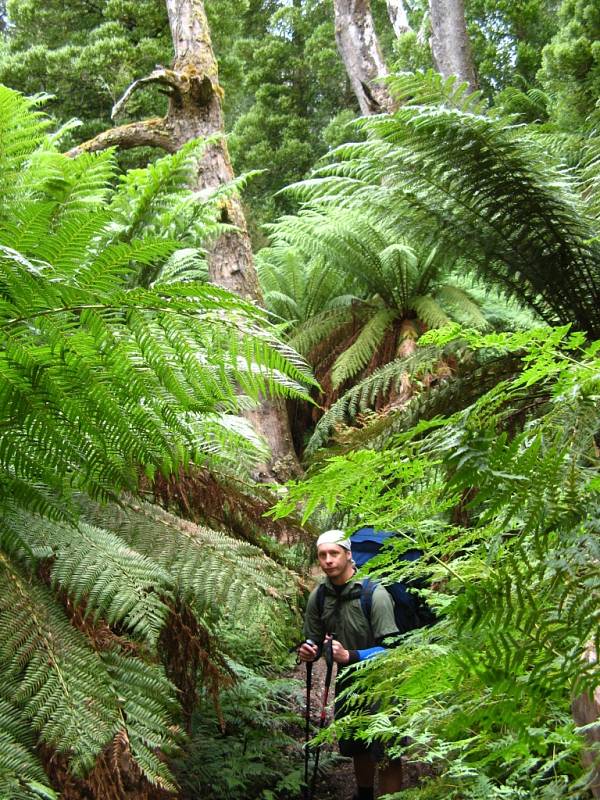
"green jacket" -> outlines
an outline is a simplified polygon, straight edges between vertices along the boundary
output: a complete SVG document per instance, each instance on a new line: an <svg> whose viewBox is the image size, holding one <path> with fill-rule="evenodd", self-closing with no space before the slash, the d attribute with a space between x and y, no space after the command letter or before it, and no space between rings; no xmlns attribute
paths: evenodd
<svg viewBox="0 0 600 800"><path fill-rule="evenodd" d="M337 594L328 577L323 580L325 587L325 599L322 618L319 612L317 602L317 587L312 591L308 600L303 631L304 639L310 639L320 645L327 633L335 634L335 638L348 650L362 650L374 647L380 644L382 639L398 633L394 615L393 601L387 590L381 585L377 585L373 593L370 625L362 610L360 600L361 581L353 578L345 584L340 594Z"/></svg>

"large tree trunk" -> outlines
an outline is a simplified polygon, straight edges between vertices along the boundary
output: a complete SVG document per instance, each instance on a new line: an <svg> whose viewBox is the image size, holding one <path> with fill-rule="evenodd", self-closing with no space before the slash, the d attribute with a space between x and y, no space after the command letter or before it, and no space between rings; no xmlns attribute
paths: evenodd
<svg viewBox="0 0 600 800"><path fill-rule="evenodd" d="M201 160L193 189L208 192L232 180L234 176L225 138L222 109L223 92L219 84L217 62L213 51L207 18L202 0L165 0L175 55L172 69L158 68L149 76L135 82L113 109L113 117L119 113L135 90L150 83L159 83L166 87L170 99L166 117L120 126L104 133L70 151L71 155L115 145L127 148L150 144L174 153L192 139L218 136L217 140L207 148ZM232 197L224 202L221 212L222 221L236 226L239 232L222 235L213 245L208 258L210 279L215 283L245 298L261 304L262 300L243 211L239 198ZM265 400L257 411L248 415L257 431L266 439L271 449L271 461L256 470L255 477L260 480L285 480L302 472L294 449L284 402Z"/></svg>
<svg viewBox="0 0 600 800"><path fill-rule="evenodd" d="M166 122L177 150L192 139L210 137L225 131L221 104L222 90L218 81L218 68L212 47L209 28L202 0L166 0L167 9L175 53L173 71L185 81L180 90L171 94ZM243 211L238 198L229 199L222 211L223 221L236 225L241 232L221 236L215 243L209 255L209 275L213 282L248 299L260 302L261 298ZM221 138L207 149L199 166L195 190L212 190L232 180L234 176L225 139Z"/></svg>
<svg viewBox="0 0 600 800"><path fill-rule="evenodd" d="M471 92L478 88L476 76L471 53L471 49L466 27L464 0L430 0L430 6L432 33L431 43L433 59L437 69L444 78L455 76L462 82L466 82Z"/></svg>
<svg viewBox="0 0 600 800"><path fill-rule="evenodd" d="M173 71L188 78L189 90L185 93L175 93L171 96L167 118L178 148L191 139L225 132L222 110L222 90L219 84L217 63L212 47L209 28L203 3L199 0L166 0L175 54ZM232 196L222 210L223 221L236 225L240 232L223 235L215 243L209 255L209 275L213 282L258 303L262 302L246 223L240 200ZM294 449L284 401L264 401L258 410L248 415L257 431L265 437L271 449L271 461L258 469L254 477L260 480L285 480L301 472ZM225 138L221 138L206 150L197 174L197 186L199 190L214 189L234 178Z"/></svg>
<svg viewBox="0 0 600 800"><path fill-rule="evenodd" d="M338 49L363 115L367 115L394 110L394 103L388 90L378 79L387 76L388 72L376 34L369 0L334 0L335 32ZM397 5L397 0L392 1Z"/></svg>

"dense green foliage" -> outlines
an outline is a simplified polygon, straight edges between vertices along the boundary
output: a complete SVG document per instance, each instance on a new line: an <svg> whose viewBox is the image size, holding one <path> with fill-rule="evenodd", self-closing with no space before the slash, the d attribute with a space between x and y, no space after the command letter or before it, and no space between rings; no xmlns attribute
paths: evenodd
<svg viewBox="0 0 600 800"><path fill-rule="evenodd" d="M387 63L400 69L388 82L399 101L398 112L349 123L357 108L335 48L331 3L324 0L205 0L224 91L226 123L236 171L263 170L248 186L254 240L270 239L256 260L269 314L205 282L207 249L223 231L222 204L245 180L202 198L185 189L204 147L200 142L125 175L113 151L70 160L59 152L109 126L111 107L130 83L173 57L163 0L44 3L12 0L0 4L0 80L44 100L56 123L39 113L39 102L0 87L0 512L0 797L12 800L88 796L148 800L173 797L284 798L302 790L294 683L273 679L297 636L299 576L290 569L306 558L304 546L266 540L286 530L260 518L273 495L250 484L251 467L265 459L265 446L241 415L268 394L287 398L297 443L314 460L308 478L283 490L278 516L300 508L307 521L350 530L365 523L401 533L374 567L383 581L407 574L399 556L409 543L426 551L409 575L425 579L441 621L377 659L356 667L362 691L352 698L352 713L336 728L386 740L394 752L429 765L428 780L406 792L407 800L587 800L583 731L577 729L569 711L572 698L599 685L598 651L599 381L600 292L598 99L600 18L595 3L578 0L466 0L467 21L482 92L472 95L430 71L428 2L406 2L412 31L394 42L384 0L371 3ZM128 119L164 113L165 97L150 86L133 95Z"/></svg>
<svg viewBox="0 0 600 800"><path fill-rule="evenodd" d="M556 13L561 0L466 0L468 25L481 87L490 97L509 86L514 86L521 89L534 87L536 80L536 75L541 65L542 50L557 30Z"/></svg>
<svg viewBox="0 0 600 800"><path fill-rule="evenodd" d="M344 457L330 458L309 480L295 486L279 507L282 514L301 502L306 517L324 504L337 522L350 530L364 524L401 533L379 559L377 573L387 581L409 573L397 555L415 544L426 552L425 560L412 567L412 575L427 575L437 589L428 596L442 617L436 627L410 635L403 645L359 669L366 703L375 696L382 704L372 717L359 705L345 724L367 736L381 736L402 751L402 736L412 736L407 755L432 763L436 776L409 795L415 798L517 798L584 797L579 738L569 714L570 697L597 685L600 678L599 664L584 657L590 642L597 648L598 560L598 392L600 368L598 343L586 347L583 335L545 329L520 335L466 335L465 344L474 349L519 356L521 365L511 380L502 381L465 411L419 424L380 450L359 450Z"/></svg>
<svg viewBox="0 0 600 800"><path fill-rule="evenodd" d="M599 117L597 103L600 92L600 10L596 4L577 0L564 0L561 6L559 16L560 29L543 52L543 65L539 76L544 87L551 97L550 109L560 127L566 130L572 130L585 124L597 125Z"/></svg>
<svg viewBox="0 0 600 800"><path fill-rule="evenodd" d="M261 392L297 397L309 376L301 360L273 336L259 310L219 289L197 281L173 281L172 270L184 243L188 263L202 263L189 251L219 227L201 224L210 218L211 201L204 208L184 186L198 149L193 147L126 177L114 188L115 160L111 152L71 160L57 152L58 141L33 103L2 87L0 98L2 128L0 226L1 319L0 410L4 423L0 440L0 575L1 727L0 778L12 798L30 797L42 774L32 746L39 742L64 759L72 775L98 782L102 774L117 793L120 771L102 760L104 749L122 747L144 780L169 790L174 784L158 750L167 755L180 740L182 720L191 713L199 674L213 693L226 672L222 631L242 620L246 632L272 653L285 646L286 628L294 617L295 579L257 548L223 534L187 525L122 496L123 489L138 494L142 479L200 466L246 475L254 459L264 458L263 446L237 412L252 407ZM122 508L96 506L92 501L126 502Z"/></svg>
<svg viewBox="0 0 600 800"><path fill-rule="evenodd" d="M44 92L54 96L48 107L62 123L76 117L84 123L76 135L79 141L87 139L109 126L112 106L134 78L148 74L157 64L170 62L172 50L164 3L160 0L145 0L141 3L124 0L113 0L91 5L85 1L45 3L42 7L30 0L11 0L7 4L7 13L10 21L0 67L0 81L30 95ZM159 93L150 88L151 97L141 96L133 99L128 111L132 115L161 114L165 104Z"/></svg>
<svg viewBox="0 0 600 800"><path fill-rule="evenodd" d="M299 742L290 734L300 723L296 710L300 701L297 682L283 679L271 681L239 665L232 665L237 681L235 686L222 692L220 705L221 717L220 721L209 699L201 704L192 721L192 733L183 759L175 764L176 773L182 788L182 797L191 800L199 797L213 796L229 800L235 800L241 796L259 796L265 799L284 796L298 796L302 790L302 757Z"/></svg>
<svg viewBox="0 0 600 800"><path fill-rule="evenodd" d="M402 360L414 353L415 343L425 329L443 326L456 317L485 328L487 322L476 301L456 276L457 264L434 244L425 243L412 247L393 222L370 214L371 205L349 208L305 209L297 216L284 218L272 229L273 247L262 252L259 262L259 276L267 304L279 317L287 320L289 340L294 348L305 355L314 368L324 393L323 403L327 406L354 383L396 360L396 393L401 394L402 374L406 371ZM376 390L373 394L389 401L389 392Z"/></svg>
<svg viewBox="0 0 600 800"><path fill-rule="evenodd" d="M259 221L270 218L284 207L281 197L274 197L274 193L307 172L327 147L322 133L330 121L344 107L355 109L355 103L335 47L333 24L329 3L312 1L307 3L271 4L274 8L270 16L264 20L264 29L257 28L256 14L249 11L244 19L245 29L235 45L235 52L243 67L243 89L246 108L236 119L230 140L232 157L238 171L264 170L264 174L251 185L249 194Z"/></svg>

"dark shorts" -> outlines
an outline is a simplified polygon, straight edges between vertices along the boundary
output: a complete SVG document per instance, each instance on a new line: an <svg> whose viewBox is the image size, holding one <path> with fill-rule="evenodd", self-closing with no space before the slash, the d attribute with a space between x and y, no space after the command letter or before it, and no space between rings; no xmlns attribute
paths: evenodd
<svg viewBox="0 0 600 800"><path fill-rule="evenodd" d="M348 738L339 738L338 744L341 755L347 757L368 754L374 762L381 762L385 757L385 748L381 742L375 741L368 743L363 740ZM336 697L334 707L334 715L335 719L339 719L348 713L347 705L344 699L339 699L337 695L349 685L349 680L342 674L338 673L336 684ZM378 709L375 705L370 708L373 713Z"/></svg>

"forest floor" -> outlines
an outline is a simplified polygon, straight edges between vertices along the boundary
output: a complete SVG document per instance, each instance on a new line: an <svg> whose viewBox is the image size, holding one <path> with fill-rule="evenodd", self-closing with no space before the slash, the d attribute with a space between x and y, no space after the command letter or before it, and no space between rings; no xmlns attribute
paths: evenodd
<svg viewBox="0 0 600 800"><path fill-rule="evenodd" d="M322 747L320 758L319 775L313 800L351 800L355 792L355 784L352 761L339 756L336 745L326 744ZM324 658L313 664L312 685L311 719L313 724L313 731L318 728L323 694L326 668ZM403 788L406 789L417 785L423 771L418 765L405 763L403 767ZM298 665L291 676L305 684L305 665ZM334 692L330 692L326 724L332 722ZM297 710L302 717L305 713L304 708ZM312 758L309 774L312 774ZM325 768L321 772L321 764Z"/></svg>

